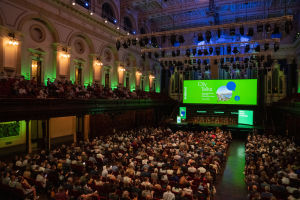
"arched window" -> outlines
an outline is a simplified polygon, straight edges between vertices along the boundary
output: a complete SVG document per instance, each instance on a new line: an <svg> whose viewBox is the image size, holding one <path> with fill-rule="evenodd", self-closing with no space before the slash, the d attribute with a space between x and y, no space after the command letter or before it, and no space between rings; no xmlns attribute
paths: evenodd
<svg viewBox="0 0 300 200"><path fill-rule="evenodd" d="M127 31L131 32L133 27L132 28L132 23L129 17L124 17L124 27L125 31Z"/></svg>
<svg viewBox="0 0 300 200"><path fill-rule="evenodd" d="M110 4L108 3L104 3L102 6L102 17L105 18L112 23L116 23L118 21L116 21L114 12Z"/></svg>
<svg viewBox="0 0 300 200"><path fill-rule="evenodd" d="M140 34L146 34L146 31L144 27L140 28Z"/></svg>

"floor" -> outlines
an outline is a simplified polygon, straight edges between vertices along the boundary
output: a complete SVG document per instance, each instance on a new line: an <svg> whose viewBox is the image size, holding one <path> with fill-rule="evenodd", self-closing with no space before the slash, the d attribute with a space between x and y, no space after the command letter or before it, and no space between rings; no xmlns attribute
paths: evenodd
<svg viewBox="0 0 300 200"><path fill-rule="evenodd" d="M243 175L245 164L245 150L244 141L240 140L233 140L233 141L230 146L228 153L228 158L224 172L222 177L219 181L216 188L217 192L215 199L216 200L246 200L247 198L247 192L246 185L244 181L244 173Z"/></svg>

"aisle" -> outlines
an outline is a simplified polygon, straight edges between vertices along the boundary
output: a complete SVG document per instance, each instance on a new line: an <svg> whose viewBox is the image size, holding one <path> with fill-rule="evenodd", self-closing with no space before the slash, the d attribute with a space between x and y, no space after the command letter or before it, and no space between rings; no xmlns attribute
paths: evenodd
<svg viewBox="0 0 300 200"><path fill-rule="evenodd" d="M245 165L245 151L244 142L239 140L234 140L231 144L228 153L229 153L228 158L224 172L222 177L218 184L216 190L217 188L216 200L246 200L247 198L247 192L246 185L244 181L244 175L243 173Z"/></svg>

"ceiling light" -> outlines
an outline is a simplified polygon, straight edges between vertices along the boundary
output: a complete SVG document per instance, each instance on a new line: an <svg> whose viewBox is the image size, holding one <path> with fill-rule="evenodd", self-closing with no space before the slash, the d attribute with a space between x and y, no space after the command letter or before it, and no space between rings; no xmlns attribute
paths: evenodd
<svg viewBox="0 0 300 200"><path fill-rule="evenodd" d="M106 21L105 19L105 23L108 23L107 19Z"/></svg>
<svg viewBox="0 0 300 200"><path fill-rule="evenodd" d="M74 7L76 5L75 1L73 1L72 4Z"/></svg>
<svg viewBox="0 0 300 200"><path fill-rule="evenodd" d="M93 15L93 12L90 12L90 15Z"/></svg>
<svg viewBox="0 0 300 200"><path fill-rule="evenodd" d="M121 28L117 27L117 31L118 30Z"/></svg>

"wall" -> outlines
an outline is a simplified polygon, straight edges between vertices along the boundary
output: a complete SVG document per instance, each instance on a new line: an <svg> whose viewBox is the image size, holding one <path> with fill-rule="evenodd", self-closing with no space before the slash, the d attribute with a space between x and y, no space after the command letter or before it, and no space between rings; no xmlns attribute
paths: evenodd
<svg viewBox="0 0 300 200"><path fill-rule="evenodd" d="M50 118L49 123L49 128L50 138L54 138L68 136L72 135L76 133L76 117L74 116L69 116L71 117L66 117Z"/></svg>

